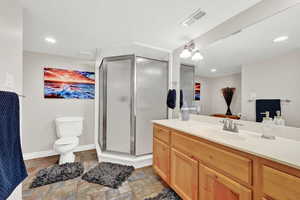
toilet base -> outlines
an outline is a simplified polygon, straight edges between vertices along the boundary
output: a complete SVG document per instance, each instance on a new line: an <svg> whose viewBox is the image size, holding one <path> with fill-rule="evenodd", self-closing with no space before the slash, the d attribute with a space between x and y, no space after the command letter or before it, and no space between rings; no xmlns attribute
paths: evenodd
<svg viewBox="0 0 300 200"><path fill-rule="evenodd" d="M62 164L68 163L71 163L75 161L75 156L73 152L67 152L69 153L61 154L60 157L59 162L60 166Z"/></svg>

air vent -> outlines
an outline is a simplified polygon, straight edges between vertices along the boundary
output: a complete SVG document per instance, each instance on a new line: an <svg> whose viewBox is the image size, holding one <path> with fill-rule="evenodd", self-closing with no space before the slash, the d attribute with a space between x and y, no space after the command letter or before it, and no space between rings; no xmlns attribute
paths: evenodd
<svg viewBox="0 0 300 200"><path fill-rule="evenodd" d="M197 10L193 13L186 19L181 23L184 26L190 26L198 20L202 18L202 17L206 15L207 14L200 9Z"/></svg>

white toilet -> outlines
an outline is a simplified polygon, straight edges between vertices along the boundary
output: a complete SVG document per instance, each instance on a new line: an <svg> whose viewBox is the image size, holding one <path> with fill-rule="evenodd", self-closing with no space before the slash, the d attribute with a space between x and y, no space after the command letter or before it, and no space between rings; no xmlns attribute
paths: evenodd
<svg viewBox="0 0 300 200"><path fill-rule="evenodd" d="M60 138L55 142L54 147L55 151L59 153L60 157L59 164L69 163L70 162L74 162L75 160L75 156L73 152L76 147L77 147L79 143L79 139L78 136L82 135L83 125L83 118L81 117L62 117L55 120L57 136Z"/></svg>

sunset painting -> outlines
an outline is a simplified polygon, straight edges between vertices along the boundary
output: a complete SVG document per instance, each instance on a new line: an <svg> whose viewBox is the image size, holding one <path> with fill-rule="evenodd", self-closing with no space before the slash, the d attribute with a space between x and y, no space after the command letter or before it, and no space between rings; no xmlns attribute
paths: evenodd
<svg viewBox="0 0 300 200"><path fill-rule="evenodd" d="M71 70L60 69L52 68L44 68L44 97L47 98L75 99L94 99L95 93L95 72L87 72Z"/></svg>
<svg viewBox="0 0 300 200"><path fill-rule="evenodd" d="M201 83L197 82L195 82L194 95L195 95L194 100L196 101L200 101L201 99Z"/></svg>

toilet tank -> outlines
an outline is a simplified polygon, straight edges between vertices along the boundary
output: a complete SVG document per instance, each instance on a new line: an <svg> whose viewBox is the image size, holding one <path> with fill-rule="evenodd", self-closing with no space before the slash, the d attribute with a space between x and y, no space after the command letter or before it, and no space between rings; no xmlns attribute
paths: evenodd
<svg viewBox="0 0 300 200"><path fill-rule="evenodd" d="M77 137L81 135L82 134L83 126L83 118L81 117L60 117L62 118L58 118L55 120L57 136L60 138L63 137Z"/></svg>

